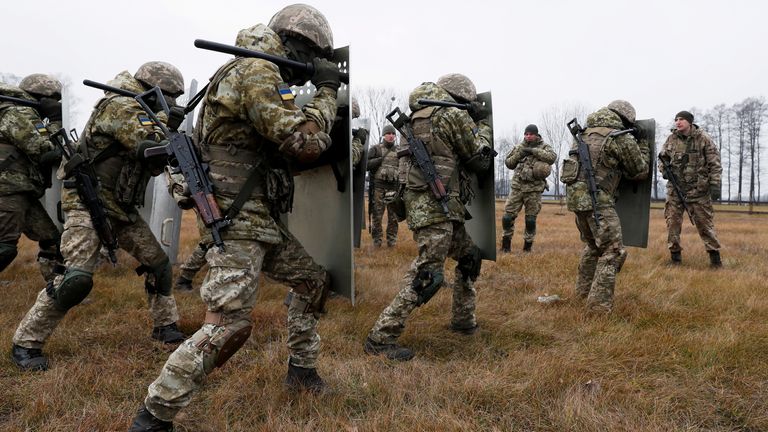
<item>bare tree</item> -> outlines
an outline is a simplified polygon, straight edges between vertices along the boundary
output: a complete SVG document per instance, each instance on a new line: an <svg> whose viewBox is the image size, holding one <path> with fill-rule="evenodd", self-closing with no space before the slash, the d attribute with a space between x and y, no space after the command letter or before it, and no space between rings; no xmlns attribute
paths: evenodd
<svg viewBox="0 0 768 432"><path fill-rule="evenodd" d="M19 84L23 77L18 76L12 73L2 72L0 72L0 82L11 85L16 86Z"/></svg>
<svg viewBox="0 0 768 432"><path fill-rule="evenodd" d="M507 133L494 141L495 149L498 153L496 160L496 183L495 192L497 196L504 196L508 195L511 183L511 171L505 166L505 159L514 146L522 140L522 135L521 130L517 125L513 125L512 129L513 133L511 135Z"/></svg>
<svg viewBox="0 0 768 432"><path fill-rule="evenodd" d="M361 117L371 119L370 143L377 143L382 136L381 132L383 127L387 122L386 115L392 111L395 107L399 107L404 112L406 111L408 98L405 92L389 87L363 87L359 91L355 91L353 95L357 99L361 109Z"/></svg>
<svg viewBox="0 0 768 432"><path fill-rule="evenodd" d="M755 177L759 175L759 152L761 128L765 119L766 111L766 104L764 98L748 98L743 103L743 112L745 119L746 133L750 164L750 180L749 199L750 205L756 202L759 196L759 192L756 188L760 181Z"/></svg>
<svg viewBox="0 0 768 432"><path fill-rule="evenodd" d="M555 105L551 106L541 113L538 126L539 130L543 137L543 140L551 145L557 156L553 169L552 179L551 183L554 183L554 194L558 196L562 195L560 181L560 164L572 145L573 139L565 124L573 118L578 118L582 126L589 111L586 106L578 103L574 103L569 105Z"/></svg>
<svg viewBox="0 0 768 432"><path fill-rule="evenodd" d="M731 118L734 112L724 104L719 104L714 107L703 116L704 121L703 127L717 144L721 159L721 163L726 161L726 183L728 200L731 199L731 153L730 145L731 141Z"/></svg>

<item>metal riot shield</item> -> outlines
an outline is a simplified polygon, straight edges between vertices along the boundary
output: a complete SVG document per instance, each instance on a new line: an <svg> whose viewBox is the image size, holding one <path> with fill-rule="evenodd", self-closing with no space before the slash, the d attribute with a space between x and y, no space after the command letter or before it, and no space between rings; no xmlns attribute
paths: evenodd
<svg viewBox="0 0 768 432"><path fill-rule="evenodd" d="M353 222L354 226L353 233L354 237L353 244L355 248L360 248L362 231L365 227L365 180L366 176L368 152L370 139L367 139L363 146L363 150L360 161L357 166L353 167L352 185L353 193ZM362 128L370 131L370 119L357 118L352 120L352 130Z"/></svg>
<svg viewBox="0 0 768 432"><path fill-rule="evenodd" d="M617 189L616 198L616 211L619 218L622 230L623 245L646 248L648 241L651 193L653 177L653 171L655 167L655 119L636 120L636 126L640 131L639 136L648 143L650 154L650 160L647 179L640 181L633 181L622 178Z"/></svg>
<svg viewBox="0 0 768 432"><path fill-rule="evenodd" d="M305 166L298 166L299 174L294 177L295 185L293 209L291 213L283 215L283 220L290 231L300 242L311 256L331 274L333 289L336 293L348 297L354 305L353 238L353 203L352 168L350 155L351 143L350 102L349 87L343 83L338 92L337 103L337 116L331 132L332 146L315 163ZM302 87L294 88L296 105L303 106L314 96L315 87L309 83ZM334 60L338 62L341 70L347 73L349 57L349 47L335 49Z"/></svg>
<svg viewBox="0 0 768 432"><path fill-rule="evenodd" d="M494 180L495 176L495 163L491 163L491 168L486 175L480 176L471 173L471 183L474 196L466 208L473 217L465 222L466 230L480 250L482 259L496 261L496 225ZM490 92L478 94L478 99L486 104L491 110L488 120L493 128L492 105L492 96ZM494 147L493 138L490 144Z"/></svg>

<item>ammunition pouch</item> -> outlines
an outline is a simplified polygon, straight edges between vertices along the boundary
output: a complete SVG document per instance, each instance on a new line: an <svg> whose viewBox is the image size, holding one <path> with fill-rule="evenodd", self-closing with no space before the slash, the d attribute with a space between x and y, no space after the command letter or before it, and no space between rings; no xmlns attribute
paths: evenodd
<svg viewBox="0 0 768 432"><path fill-rule="evenodd" d="M573 184L578 180L580 168L578 158L572 156L567 159L564 159L562 164L560 180L563 184L569 185Z"/></svg>
<svg viewBox="0 0 768 432"><path fill-rule="evenodd" d="M502 228L505 230L510 230L514 228L514 224L515 216L509 213L505 213L502 217Z"/></svg>
<svg viewBox="0 0 768 432"><path fill-rule="evenodd" d="M16 244L0 243L0 272L2 271L13 262L18 252Z"/></svg>
<svg viewBox="0 0 768 432"><path fill-rule="evenodd" d="M64 312L81 303L88 295L92 289L93 285L93 273L75 268L68 268L65 272L62 280L58 287L54 288L53 282L49 282L46 288L47 295L53 299L55 309L59 311Z"/></svg>
<svg viewBox="0 0 768 432"><path fill-rule="evenodd" d="M203 352L203 366L206 373L210 373L215 368L220 367L228 361L247 341L252 331L252 321L243 319L231 323L223 324L223 314L207 311L205 317L204 324L210 324L214 326L211 337L200 330L196 333L190 339L195 346Z"/></svg>
<svg viewBox="0 0 768 432"><path fill-rule="evenodd" d="M459 258L458 264L456 268L460 273L464 282L468 280L476 281L480 273L482 261L479 248L473 247L469 253Z"/></svg>
<svg viewBox="0 0 768 432"><path fill-rule="evenodd" d="M416 306L419 307L429 301L436 293L442 285L444 278L442 272L432 272L428 270L420 270L412 282L411 288L417 293L418 297L416 302Z"/></svg>
<svg viewBox="0 0 768 432"><path fill-rule="evenodd" d="M145 275L145 289L148 294L153 295L158 294L156 295L170 296L172 291L172 269L169 261L167 258L162 262L154 267L147 266L143 264L136 268L137 275Z"/></svg>
<svg viewBox="0 0 768 432"><path fill-rule="evenodd" d="M286 169L270 169L266 171L266 195L269 202L281 213L291 212L294 195L294 184L293 177Z"/></svg>
<svg viewBox="0 0 768 432"><path fill-rule="evenodd" d="M538 160L532 163L532 176L533 180L545 180L551 173L551 165L542 161Z"/></svg>
<svg viewBox="0 0 768 432"><path fill-rule="evenodd" d="M318 319L327 312L325 305L332 288L330 274L326 272L326 276L324 281L319 283L315 281L305 281L292 289L297 293L305 297L309 297L309 301L304 300L298 296L289 294L290 298L289 308L297 309L303 313L311 313ZM286 302L288 301L288 297L286 297Z"/></svg>

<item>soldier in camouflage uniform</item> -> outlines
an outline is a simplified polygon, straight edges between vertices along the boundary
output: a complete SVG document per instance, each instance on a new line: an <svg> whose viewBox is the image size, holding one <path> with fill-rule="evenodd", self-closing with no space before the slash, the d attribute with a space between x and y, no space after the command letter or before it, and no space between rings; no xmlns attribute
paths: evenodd
<svg viewBox="0 0 768 432"><path fill-rule="evenodd" d="M196 133L204 160L208 162L218 205L227 212L239 196L248 198L222 235L226 248L211 247L205 255L210 268L200 290L207 309L204 325L170 356L159 376L152 384L130 430L169 430L177 413L189 403L207 375L227 361L248 339L252 328L252 311L257 298L259 273L288 285L292 293L288 313L288 371L284 384L291 391L321 392L325 385L315 369L321 341L316 329L323 297L330 287L326 270L316 263L281 221L280 214L291 207L293 183L289 165L295 161L306 163L317 159L331 145L330 132L337 113L336 97L340 84L337 65L325 59L333 54L333 40L329 24L319 11L307 5L291 5L279 11L267 25L259 24L239 32L236 41L237 46L315 64L315 74L309 77L305 71L280 67L266 60L254 58L236 58L221 66L211 80L201 108ZM312 100L300 109L294 102L288 85L301 85L310 79L317 88ZM211 243L210 232L206 231L201 238Z"/></svg>
<svg viewBox="0 0 768 432"><path fill-rule="evenodd" d="M418 167L408 158L401 158L399 181L405 184L404 199L408 224L418 245L419 253L403 279L400 291L390 304L381 314L369 333L364 345L365 352L374 355L383 355L392 360L407 361L414 356L413 351L395 343L404 330L406 320L415 308L424 304L434 295L444 282L444 265L449 256L458 262L453 283L453 299L451 329L459 334L473 334L477 328L475 313L476 292L473 285L480 272L480 252L465 229L464 220L466 199L465 186L460 179L468 179L467 172L486 172L491 166L493 158L482 150L492 142L492 130L487 119L489 112L481 103L475 103L470 113L456 108L428 107L418 104L418 98L466 103L476 101L475 85L466 77L459 74L450 74L440 78L437 83L427 82L418 87L410 94L409 103L412 112L411 119L414 135L423 141L439 175L449 192L448 209L447 213L433 194ZM407 140L403 139L400 146L407 148Z"/></svg>
<svg viewBox="0 0 768 432"><path fill-rule="evenodd" d="M146 223L138 214L135 206L143 204L145 189L151 175L162 173L162 164L156 166L144 158L144 150L158 145L163 135L159 127L149 119L138 103L133 98L107 93L96 105L86 125L78 146L78 153L91 160L100 185L99 193L120 246L142 264L136 272L145 275L145 286L154 326L151 337L166 343L177 343L185 338L175 325L179 318L175 300L171 293L172 272L169 260ZM92 276L100 258L101 244L90 215L74 187L64 185L62 192L62 210L67 213L61 244L67 270L40 292L35 303L19 325L13 339L13 360L23 370L46 370L47 360L40 350L70 308L80 303L93 288ZM157 85L171 98L184 93L183 79L179 71L171 65L163 62L150 62L142 65L134 76L126 71L119 74L108 84L136 93L141 93ZM69 177L65 162L59 170L61 179Z"/></svg>
<svg viewBox="0 0 768 432"><path fill-rule="evenodd" d="M208 244L204 242L199 242L197 246L192 253L180 267L180 273L174 285L175 290L185 292L189 292L193 290L192 281L197 273L202 269L206 262L205 257L209 248Z"/></svg>
<svg viewBox="0 0 768 432"><path fill-rule="evenodd" d="M367 129L363 128L358 128L353 130L352 149L352 163L353 169L357 170L360 161L364 150L364 145L367 140L369 133ZM351 110L352 118L358 118L361 114L359 105L357 100L353 96L352 101L352 106Z"/></svg>
<svg viewBox="0 0 768 432"><path fill-rule="evenodd" d="M531 124L525 128L524 141L512 149L505 159L505 163L508 168L514 170L514 174L508 198L505 205L505 213L502 219L503 234L501 248L502 252L510 252L512 238L514 231L514 221L521 209L525 205L525 230L523 251L530 252L536 232L536 222L537 216L541 209L541 196L544 190L548 188L546 179L551 172L551 166L556 160L556 154L549 145L542 141L536 125Z"/></svg>
<svg viewBox="0 0 768 432"><path fill-rule="evenodd" d="M60 232L39 201L46 188L51 186L51 169L59 163L61 155L49 140L49 134L61 128L61 83L54 78L43 74L33 74L23 79L18 88L0 83L0 94L40 104L37 109L0 101L0 272L10 265L17 254L17 243L22 233L39 245L38 261L43 278L48 282L53 280L56 268L61 266L62 260L59 250ZM47 118L48 124L44 123L40 118Z"/></svg>
<svg viewBox="0 0 768 432"><path fill-rule="evenodd" d="M395 246L397 241L398 221L391 200L385 199L385 195L390 196L397 192L398 184L398 167L397 148L395 144L396 134L395 128L389 123L382 128L382 142L369 148L367 168L370 173L368 181L373 181L373 210L371 214L371 233L375 247L380 247L382 243L382 220L385 209L387 212L387 225L386 234L388 247Z"/></svg>
<svg viewBox="0 0 768 432"><path fill-rule="evenodd" d="M686 111L682 111L675 116L675 127L663 146L659 156L671 164L671 170L677 180L691 217L710 257L711 267L721 267L720 244L715 231L713 219L714 215L712 201L720 199L721 191L721 176L722 170L719 152L712 139L695 124L693 115ZM665 217L668 230L668 247L671 253L671 262L676 265L682 262L680 239L681 229L685 210L676 193L672 182L668 181L665 209ZM659 169L666 180L667 174L660 159Z"/></svg>
<svg viewBox="0 0 768 432"><path fill-rule="evenodd" d="M627 133L611 137L612 132L623 130L622 116L634 124L635 118L634 108L626 101L617 101L622 115L616 112L608 107L602 108L587 117L587 127L582 134L584 142L588 145L598 191L596 198L599 224L596 222L585 171L580 165L575 143L563 165L561 179L566 185L567 207L576 214L576 222L584 247L579 266L579 274L576 286L577 297L587 300L587 307L590 312L607 313L612 310L615 279L627 256L622 241L621 227L615 208L615 192L622 176L639 181L648 176L649 152L646 141L637 142L631 134Z"/></svg>

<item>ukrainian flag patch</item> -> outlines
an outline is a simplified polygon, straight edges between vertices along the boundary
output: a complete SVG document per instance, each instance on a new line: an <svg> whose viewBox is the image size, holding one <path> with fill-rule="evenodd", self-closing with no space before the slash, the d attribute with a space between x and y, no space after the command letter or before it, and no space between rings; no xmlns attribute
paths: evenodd
<svg viewBox="0 0 768 432"><path fill-rule="evenodd" d="M34 125L39 134L47 134L48 132L47 127L42 123L38 123Z"/></svg>
<svg viewBox="0 0 768 432"><path fill-rule="evenodd" d="M139 123L143 126L153 126L156 124L155 123L152 119L145 115L140 114L139 113L138 118Z"/></svg>
<svg viewBox="0 0 768 432"><path fill-rule="evenodd" d="M278 93L280 96L282 101L290 101L294 100L294 95L292 91L289 86L285 83L281 83L277 85L277 89Z"/></svg>

